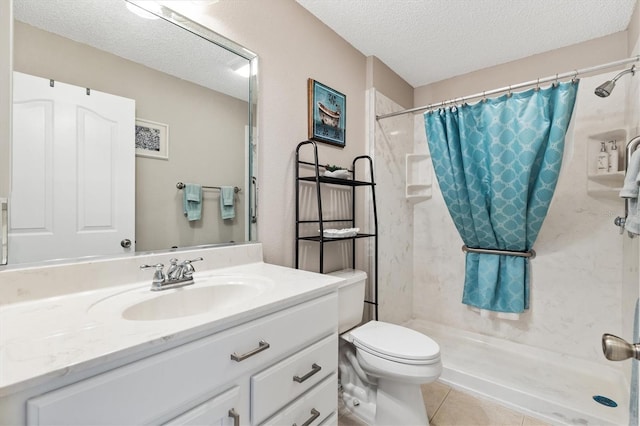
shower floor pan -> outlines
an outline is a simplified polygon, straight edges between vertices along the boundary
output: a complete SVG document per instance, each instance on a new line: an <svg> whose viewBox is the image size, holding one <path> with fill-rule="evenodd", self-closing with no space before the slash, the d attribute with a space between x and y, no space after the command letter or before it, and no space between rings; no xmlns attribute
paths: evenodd
<svg viewBox="0 0 640 426"><path fill-rule="evenodd" d="M607 365L604 359L602 364L587 361L516 343L448 327L422 320L411 320L403 325L429 335L440 345L443 365L443 372L439 381L480 397L495 401L519 412L555 425L628 425L629 405L629 385L622 372ZM618 406L613 408L599 404L593 400L593 395L603 395L617 402Z"/></svg>

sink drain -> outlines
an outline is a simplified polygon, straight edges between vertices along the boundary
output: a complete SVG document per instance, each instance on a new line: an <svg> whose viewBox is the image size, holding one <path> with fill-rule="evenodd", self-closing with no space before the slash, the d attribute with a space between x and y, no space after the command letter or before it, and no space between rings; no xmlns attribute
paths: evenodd
<svg viewBox="0 0 640 426"><path fill-rule="evenodd" d="M594 397L593 395L593 400L600 404L604 405L608 407L612 407L614 408L618 406L618 404L613 400L604 396L599 395L595 395Z"/></svg>

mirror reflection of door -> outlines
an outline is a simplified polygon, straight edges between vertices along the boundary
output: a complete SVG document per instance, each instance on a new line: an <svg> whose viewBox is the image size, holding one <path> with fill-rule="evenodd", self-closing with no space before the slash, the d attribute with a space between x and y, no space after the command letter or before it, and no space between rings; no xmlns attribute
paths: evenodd
<svg viewBox="0 0 640 426"><path fill-rule="evenodd" d="M219 243L242 242L255 237L255 226L248 230L249 204L246 195L252 193L247 178L256 162L245 162L246 144L245 129L255 130L257 96L254 89L257 81L255 54L227 39L167 9L162 14L166 19L146 19L131 12L124 0L11 0L13 16L13 70L25 73L135 100L135 119L163 124L168 131L163 139L166 157L135 156L135 235L127 238L135 242L135 250L144 252ZM219 192L215 189L206 189L202 195L202 220L190 222L184 215L182 190L177 188L177 182L201 184L210 187L232 186L240 189L235 198L235 218L222 220ZM0 196L8 195L11 167L0 168ZM70 257L92 255L85 252ZM22 263L12 259L11 264Z"/></svg>
<svg viewBox="0 0 640 426"><path fill-rule="evenodd" d="M135 101L122 97L83 88L21 73L14 72L13 136L12 141L12 185L10 209L9 246L9 263L18 263L92 255L113 254L134 251L135 201L134 125L135 121ZM130 247L123 247L122 240L131 240Z"/></svg>

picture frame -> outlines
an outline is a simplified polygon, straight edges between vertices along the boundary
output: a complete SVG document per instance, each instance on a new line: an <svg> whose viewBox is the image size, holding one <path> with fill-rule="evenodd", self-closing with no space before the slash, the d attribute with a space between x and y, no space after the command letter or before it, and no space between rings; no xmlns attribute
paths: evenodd
<svg viewBox="0 0 640 426"><path fill-rule="evenodd" d="M341 147L345 147L346 143L346 96L338 91L327 86L313 79L308 79L308 135L309 139Z"/></svg>
<svg viewBox="0 0 640 426"><path fill-rule="evenodd" d="M136 156L159 159L168 160L169 156L169 125L139 118L135 119L135 148Z"/></svg>

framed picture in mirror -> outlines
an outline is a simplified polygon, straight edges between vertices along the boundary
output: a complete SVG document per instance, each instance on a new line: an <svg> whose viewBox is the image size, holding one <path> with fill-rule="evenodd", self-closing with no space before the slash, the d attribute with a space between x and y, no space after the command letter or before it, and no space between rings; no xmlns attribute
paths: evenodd
<svg viewBox="0 0 640 426"><path fill-rule="evenodd" d="M137 118L135 121L135 150L137 156L168 160L168 150L169 128L167 124Z"/></svg>
<svg viewBox="0 0 640 426"><path fill-rule="evenodd" d="M308 119L309 139L334 145L344 147L346 143L345 135L346 125L346 96L343 94L327 86L312 79L308 79Z"/></svg>

